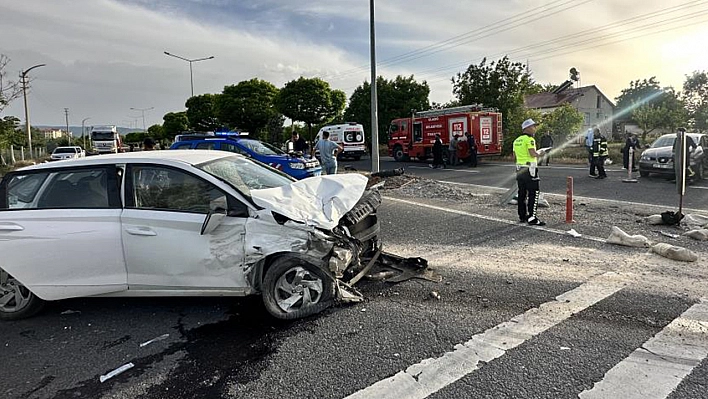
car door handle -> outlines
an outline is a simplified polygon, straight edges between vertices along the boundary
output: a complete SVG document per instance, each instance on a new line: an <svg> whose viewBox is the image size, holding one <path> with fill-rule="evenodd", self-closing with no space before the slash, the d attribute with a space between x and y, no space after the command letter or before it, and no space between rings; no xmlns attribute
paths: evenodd
<svg viewBox="0 0 708 399"><path fill-rule="evenodd" d="M154 230L148 227L137 227L133 228L126 228L125 231L129 234L133 235L146 236L156 236L157 234Z"/></svg>
<svg viewBox="0 0 708 399"><path fill-rule="evenodd" d="M24 227L21 226L14 223L0 223L0 231L23 231Z"/></svg>

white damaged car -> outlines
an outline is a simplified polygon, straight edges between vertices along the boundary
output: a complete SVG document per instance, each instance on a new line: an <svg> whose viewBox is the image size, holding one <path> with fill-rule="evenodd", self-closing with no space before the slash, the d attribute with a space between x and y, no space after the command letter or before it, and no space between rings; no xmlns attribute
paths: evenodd
<svg viewBox="0 0 708 399"><path fill-rule="evenodd" d="M267 311L277 318L292 319L317 313L337 301L361 301L362 297L352 286L382 254L378 240L379 227L376 211L382 200L377 190L366 190L367 178L357 174L325 176L297 181L265 165L224 151L177 150L115 154L31 166L7 174L0 183L0 319L18 319L38 313L44 302L76 297L137 296L242 296L261 293Z"/></svg>

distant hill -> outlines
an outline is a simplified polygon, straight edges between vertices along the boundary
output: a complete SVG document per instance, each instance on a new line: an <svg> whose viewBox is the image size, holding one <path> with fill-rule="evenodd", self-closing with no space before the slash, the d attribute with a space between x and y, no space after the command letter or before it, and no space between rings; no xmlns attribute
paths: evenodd
<svg viewBox="0 0 708 399"><path fill-rule="evenodd" d="M129 133L142 131L142 129L138 129L128 128L118 126L117 129L119 133L123 136ZM40 129L59 129L65 131L67 126L37 125L33 125L31 126ZM72 133L73 137L81 137L81 126L71 126L70 124L69 129ZM90 126L86 126L87 135L90 131Z"/></svg>

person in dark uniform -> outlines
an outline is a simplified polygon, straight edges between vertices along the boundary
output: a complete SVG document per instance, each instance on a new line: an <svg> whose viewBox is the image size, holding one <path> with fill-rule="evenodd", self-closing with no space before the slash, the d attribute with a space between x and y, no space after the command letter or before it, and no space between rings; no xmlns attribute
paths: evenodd
<svg viewBox="0 0 708 399"><path fill-rule="evenodd" d="M545 132L540 138L539 143L541 148L549 148L553 147L554 141L550 133L549 132ZM550 161L550 157L548 154L544 157L545 159L545 165L548 166ZM543 163L543 159L542 157L541 163Z"/></svg>
<svg viewBox="0 0 708 399"><path fill-rule="evenodd" d="M306 141L302 137L301 138L297 132L293 132L291 139L291 140L293 144L293 151L298 152L300 152L307 155L309 147Z"/></svg>
<svg viewBox="0 0 708 399"><path fill-rule="evenodd" d="M431 166L433 168L437 168L441 167L446 168L443 159L443 144L440 135L436 133L435 137L435 141L433 145L432 151L433 157L433 162Z"/></svg>
<svg viewBox="0 0 708 399"><path fill-rule="evenodd" d="M467 138L467 140L469 151L470 156L469 157L469 162L471 167L477 167L477 146L475 138L472 134L471 134L467 132L465 134Z"/></svg>
<svg viewBox="0 0 708 399"><path fill-rule="evenodd" d="M609 154L607 140L601 133L599 128L594 129L592 149L593 153L593 160L598 172L597 179L604 179L607 177L606 172L604 166L605 161Z"/></svg>

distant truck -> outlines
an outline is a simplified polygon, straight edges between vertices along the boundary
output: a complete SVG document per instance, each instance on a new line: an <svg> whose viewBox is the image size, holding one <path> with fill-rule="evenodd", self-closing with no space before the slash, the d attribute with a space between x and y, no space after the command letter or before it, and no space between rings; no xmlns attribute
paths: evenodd
<svg viewBox="0 0 708 399"><path fill-rule="evenodd" d="M365 137L362 125L354 122L344 123L346 124L331 125L321 128L316 137L314 143L318 142L322 137L322 133L326 131L330 132L329 140L334 142L342 146L343 150L339 155L340 158L352 158L358 161L366 152Z"/></svg>
<svg viewBox="0 0 708 399"><path fill-rule="evenodd" d="M98 152L100 154L123 152L123 144L121 136L118 132L115 125L106 125L104 126L94 126L91 131L91 138L93 145L94 152Z"/></svg>
<svg viewBox="0 0 708 399"><path fill-rule="evenodd" d="M500 155L503 141L502 130L502 114L495 109L485 108L479 105L466 105L452 108L417 112L412 117L396 119L391 122L389 130L388 153L397 161L404 161L415 157L422 161L432 157L432 149L436 134L440 134L444 147L444 152L443 156L446 160L450 140L454 135L458 135L462 138L467 131L474 136L477 149L477 156Z"/></svg>

